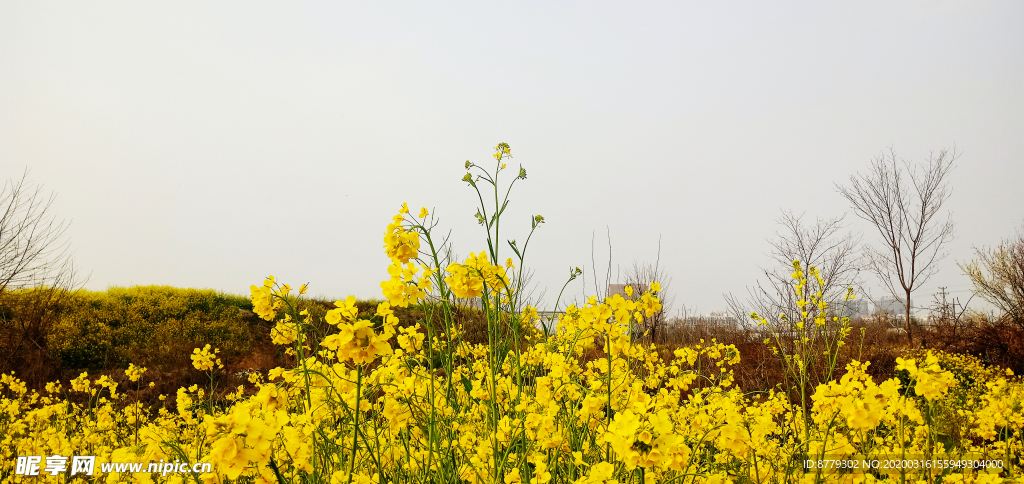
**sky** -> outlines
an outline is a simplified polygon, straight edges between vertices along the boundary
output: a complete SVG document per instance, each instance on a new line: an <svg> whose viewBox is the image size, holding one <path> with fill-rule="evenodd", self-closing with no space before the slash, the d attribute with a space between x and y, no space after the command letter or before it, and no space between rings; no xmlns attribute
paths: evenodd
<svg viewBox="0 0 1024 484"><path fill-rule="evenodd" d="M948 178L951 195L942 209L956 222L956 234L935 276L915 292L915 305L925 305L941 285L962 301L970 297L970 282L956 265L974 257L973 248L998 244L1024 225L1024 2L289 2L16 2L0 0L0 177L12 181L28 170L28 180L56 195L51 213L71 223L67 233L88 289L153 284L208 288L244 295L270 273L293 286L310 283L310 294L330 298L379 298L388 263L381 246L384 230L402 203L429 209L459 255L486 249L483 229L475 223L476 193L462 181L465 160L489 166L496 143L511 145L509 181L520 164L529 175L513 187L500 238L524 241L535 213L546 218L531 240L526 262L545 310L551 308L572 267L582 267L585 276L569 285L562 301L583 298L604 282L611 244L612 281L635 263L657 263L671 279L666 292L674 307L699 314L727 308L722 294L744 295L766 267L782 209L822 218L845 216L849 231L878 246L878 237L835 189L890 149L914 164L953 146L961 154ZM866 291L881 296L881 285L868 274Z"/></svg>

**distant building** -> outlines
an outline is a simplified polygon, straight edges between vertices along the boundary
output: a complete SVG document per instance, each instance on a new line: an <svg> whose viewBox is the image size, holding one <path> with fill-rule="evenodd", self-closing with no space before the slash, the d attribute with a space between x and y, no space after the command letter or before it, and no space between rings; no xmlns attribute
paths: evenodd
<svg viewBox="0 0 1024 484"><path fill-rule="evenodd" d="M892 298L883 298L878 301L876 305L876 311L889 313L893 315L905 314L905 307L902 301Z"/></svg>
<svg viewBox="0 0 1024 484"><path fill-rule="evenodd" d="M724 311L712 311L702 318L707 326L726 328L736 328L738 324L738 320L728 312Z"/></svg>
<svg viewBox="0 0 1024 484"><path fill-rule="evenodd" d="M866 317L870 314L868 306L868 301L864 299L856 299L850 300L840 299L835 306L836 313L849 318L852 320Z"/></svg>
<svg viewBox="0 0 1024 484"><path fill-rule="evenodd" d="M647 284L608 284L607 297L611 297L616 294L618 294L624 298L629 299L626 294L625 291L626 286L633 286L633 292L634 298L647 291Z"/></svg>
<svg viewBox="0 0 1024 484"><path fill-rule="evenodd" d="M884 298L877 301L875 305L875 312L885 314L895 319L901 327L906 317L906 308L903 302L894 298Z"/></svg>
<svg viewBox="0 0 1024 484"><path fill-rule="evenodd" d="M564 311L538 311L538 320L534 325L540 329L547 329L548 334L552 334L556 331L558 322L565 313Z"/></svg>

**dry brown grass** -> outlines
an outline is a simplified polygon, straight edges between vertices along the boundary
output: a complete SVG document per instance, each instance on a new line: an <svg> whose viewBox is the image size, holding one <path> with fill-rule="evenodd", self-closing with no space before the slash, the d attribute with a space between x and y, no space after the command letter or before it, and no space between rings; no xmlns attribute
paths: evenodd
<svg viewBox="0 0 1024 484"><path fill-rule="evenodd" d="M997 317L978 313L966 315L956 320L951 318L941 319L927 332L923 340L925 346L953 353L968 354L976 357L986 364L1010 369L1017 374L1024 374L1024 329L1015 324L1007 317Z"/></svg>
<svg viewBox="0 0 1024 484"><path fill-rule="evenodd" d="M687 324L667 328L656 344L669 356L675 348L714 341L735 345L741 355L741 364L732 367L737 385L746 392L766 392L773 389L780 390L785 384L785 372L780 360L765 343L769 333L750 327L735 327L711 325L698 318ZM892 330L890 321L855 320L851 324L853 328L839 354L833 378L839 378L844 372L845 366L853 360L870 361L869 374L879 382L892 377L895 366L895 359L904 353L906 346L905 333ZM819 374L812 378L812 388L827 379L827 375Z"/></svg>

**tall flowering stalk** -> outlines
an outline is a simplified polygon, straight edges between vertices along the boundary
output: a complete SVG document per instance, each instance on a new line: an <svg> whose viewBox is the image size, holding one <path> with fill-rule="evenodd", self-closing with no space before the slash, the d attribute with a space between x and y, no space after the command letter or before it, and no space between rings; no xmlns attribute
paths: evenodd
<svg viewBox="0 0 1024 484"><path fill-rule="evenodd" d="M835 315L831 314L822 293L825 283L816 268L811 266L805 274L799 261L793 261L794 268L792 288L796 297L796 304L799 309L799 318L793 320L783 312L774 323L763 316L752 312L751 317L760 326L767 327L770 337L765 342L780 359L787 381L787 391L794 389L798 394L804 413L804 439L809 438L809 412L812 379L823 381L831 380L836 370L840 350L845 344L845 339L851 330L849 319L841 314ZM846 297L847 301L854 299L853 290L849 288Z"/></svg>

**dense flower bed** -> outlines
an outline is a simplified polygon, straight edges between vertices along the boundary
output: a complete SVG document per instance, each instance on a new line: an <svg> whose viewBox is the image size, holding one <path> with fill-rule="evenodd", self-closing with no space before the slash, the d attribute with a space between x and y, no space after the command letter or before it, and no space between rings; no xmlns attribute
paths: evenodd
<svg viewBox="0 0 1024 484"><path fill-rule="evenodd" d="M827 304L814 298L814 270L794 272L794 291L808 295L803 321L786 322L799 334L795 340L778 335L772 345L790 377L782 391L748 395L735 386L730 368L742 358L734 346L711 342L675 350L671 358L662 358L655 347L637 343L634 328L661 309L656 281L648 290L569 306L551 331L537 331L537 310L522 304L520 271L527 245L509 244L515 256L500 263L497 236L500 213L498 178L510 153L507 145L498 145L495 170L464 179L475 188L488 183L495 188L495 207L477 216L488 232L488 249L459 262L446 260L431 235L432 221L426 208L413 218L405 204L385 231L384 248L392 263L382 287L385 298L371 319L359 319L354 298L338 302L324 317L332 329L324 333L308 312L295 310L306 286L296 291L271 277L251 290L255 313L275 324L271 337L296 358L294 366L251 375L250 385L221 400L210 396L222 366L215 347L197 348L192 355L193 367L210 375L211 388L184 387L154 410L121 399L121 390L108 378L90 379L84 374L65 388L54 382L43 395L28 391L13 375L3 375L0 408L0 473L7 482L71 481L380 483L387 482L515 483L864 482L999 482L1022 475L1022 381L959 356L927 352L899 359L897 377L877 384L865 371L869 363L854 361L827 383L807 389L809 361L815 354L828 359L848 334L841 317L828 318ZM212 472L190 475L128 474L58 475L41 478L14 476L16 456L95 455L100 462L210 462ZM490 340L487 345L465 343L451 317L454 306L474 298L487 314ZM436 325L400 327L393 308L419 304ZM145 369L132 366L126 375L137 385L145 385ZM544 219L536 216L530 234Z"/></svg>

